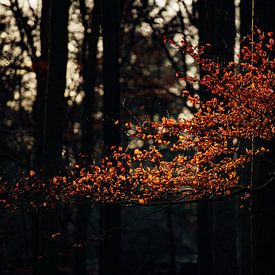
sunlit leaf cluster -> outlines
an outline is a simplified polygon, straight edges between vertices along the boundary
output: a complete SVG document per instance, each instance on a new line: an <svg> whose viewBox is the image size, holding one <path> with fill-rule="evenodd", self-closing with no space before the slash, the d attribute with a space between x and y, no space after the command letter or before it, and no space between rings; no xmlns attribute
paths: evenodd
<svg viewBox="0 0 275 275"><path fill-rule="evenodd" d="M255 30L254 41L249 37L244 41L238 63L230 62L226 64L205 58L205 47L197 48L190 45L184 40L174 45L179 51L183 50L195 59L203 72L201 79L188 77L188 81L198 82L201 88L201 98L210 98L203 100L185 90L182 94L183 100L191 103L200 106L193 118L176 120L165 116L158 122L147 120L137 126L129 122L125 123L125 131L131 133L130 138L138 138L144 140L144 148L131 150L123 147L111 147L111 153L104 157L99 164L79 163L70 168L66 176L57 176L44 182L32 171L13 185L3 183L0 191L1 195L8 194L7 201L3 200L4 205L10 199L28 199L33 206L50 206L60 202L64 203L85 202L98 204L102 203L149 204L153 202L167 202L186 201L215 198L229 194L240 187L240 176L244 167L255 157L269 151L261 145L261 141L273 140L275 134L274 117L275 96L274 91L274 74L275 60L271 58L274 50L273 34ZM240 141L246 141L247 147L240 146ZM181 77L179 72L176 77Z"/></svg>

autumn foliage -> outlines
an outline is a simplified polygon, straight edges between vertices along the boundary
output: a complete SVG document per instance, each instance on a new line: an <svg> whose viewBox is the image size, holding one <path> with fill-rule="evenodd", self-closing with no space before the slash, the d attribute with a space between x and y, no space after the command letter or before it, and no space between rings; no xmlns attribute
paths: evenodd
<svg viewBox="0 0 275 275"><path fill-rule="evenodd" d="M188 77L187 81L198 82L202 93L202 98L210 98L205 101L187 91L183 91L182 96L184 101L188 100L192 104L199 107L197 112L193 114L192 118L177 120L165 117L158 121L146 121L136 125L130 122L125 123L125 132L132 137L139 138L144 141L144 148L132 150L120 147L113 147L111 154L103 158L99 164L79 163L70 168L66 176L57 176L48 181L42 180L33 170L14 184L2 182L0 191L2 202L6 205L18 200L28 201L31 206L53 206L57 203L76 203L81 200L90 203L105 203L148 204L154 202L165 202L170 203L202 199L210 199L231 194L241 188L240 179L241 169L250 163L251 159L266 152L269 149L261 146L261 141L273 139L275 133L274 118L275 97L274 92L274 76L275 60L270 57L274 48L273 34L256 30L254 36L255 43L249 37L243 41L239 62L225 64L216 60L204 58L205 47L198 48L191 46L184 40L179 44L173 44L179 51L183 50L195 59L204 73L201 79ZM240 140L245 141L246 148L240 147Z"/></svg>

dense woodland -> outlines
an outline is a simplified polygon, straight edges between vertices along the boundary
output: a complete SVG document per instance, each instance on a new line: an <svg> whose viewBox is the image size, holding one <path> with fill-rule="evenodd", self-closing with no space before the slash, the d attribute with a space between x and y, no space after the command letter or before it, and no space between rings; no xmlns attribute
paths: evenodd
<svg viewBox="0 0 275 275"><path fill-rule="evenodd" d="M94 274L109 275L128 274L273 275L275 268L274 108L274 26L275 2L271 0L61 0L0 0L0 221L0 275ZM236 130L233 121L229 133L237 132L239 136L226 142L223 153L215 153L215 161L203 163L208 170L214 171L216 186L204 181L203 175L178 168L169 176L175 162L195 159L199 161L198 153L224 134L219 129L220 119L229 114L238 115L233 96L238 96L238 89L245 94L240 109L249 109L245 98L255 99L253 109ZM114 181L115 193L104 186L98 194L87 191L87 177L100 181L119 179L119 188ZM217 81L221 79L233 86L235 93L227 92L220 100L217 94L224 90L219 84L205 80L217 69L224 72L223 78L217 73ZM205 116L215 121L214 104L215 100L223 105L216 114L219 122L210 125L204 121ZM179 129L183 120L190 134L183 136ZM21 193L16 193L27 181L32 187ZM126 179L136 187L124 192ZM51 193L48 182L61 186ZM184 148L183 142L191 143L196 149ZM151 178L159 180L154 186L146 181ZM179 186L179 182L189 185L184 192ZM247 82L254 78L258 81L256 87ZM113 178L108 174L115 169L120 169ZM91 174L90 169L98 169L98 177ZM128 161L133 161L133 168L129 169ZM187 200L182 200L181 194L187 194ZM196 54L201 45L205 50ZM254 135L253 127L261 132ZM155 142L158 149L150 150ZM226 105L233 109L226 113ZM70 198L64 190L74 194ZM197 144L194 136L202 139Z"/></svg>

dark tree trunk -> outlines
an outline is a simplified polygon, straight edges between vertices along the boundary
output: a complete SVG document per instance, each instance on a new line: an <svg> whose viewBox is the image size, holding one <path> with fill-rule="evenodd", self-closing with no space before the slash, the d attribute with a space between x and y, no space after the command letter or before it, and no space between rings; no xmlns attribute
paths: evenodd
<svg viewBox="0 0 275 275"><path fill-rule="evenodd" d="M198 206L198 232L199 274L238 274L237 255L237 236L236 231L237 227L236 218L236 201L230 201L215 203L203 203ZM235 9L233 0L220 1L218 0L202 0L198 2L200 44L210 43L213 47L206 54L210 57L217 59L222 62L232 61L234 54L235 32ZM204 92L201 97L207 100L210 95Z"/></svg>
<svg viewBox="0 0 275 275"><path fill-rule="evenodd" d="M65 105L65 101L64 94L66 86L66 78L67 56L68 52L67 48L68 42L68 13L70 2L69 0L60 1L54 0L52 6L50 18L50 25L51 29L50 33L49 50L49 64L47 84L45 99L45 113L44 124L43 147L43 160L42 162L44 171L47 176L51 176L59 172L62 166L62 160L63 132Z"/></svg>
<svg viewBox="0 0 275 275"><path fill-rule="evenodd" d="M173 213L171 208L168 208L166 213L167 215L167 222L169 242L170 254L169 252L170 262L170 271L172 274L176 274L176 248L174 230L173 217Z"/></svg>
<svg viewBox="0 0 275 275"><path fill-rule="evenodd" d="M250 210L246 207L240 210L242 214L240 222L243 226L240 235L240 239L241 275L273 274L275 267L274 257L275 253L275 206L274 202L275 196L275 188L273 187L260 194L256 194L251 197L250 206ZM273 165L265 160L268 159L274 163L274 142L265 144L271 148L270 154L253 162L254 172L250 176L250 170L247 171L247 175L243 177L246 184L250 184L250 177L253 177L252 181L254 186L263 184L270 179L274 170L274 164ZM254 0L254 17L253 21L255 26L266 32L275 30L275 26L274 16L275 12L275 2L271 0ZM252 26L252 0L241 0L241 36L251 34ZM248 145L251 146L251 142L247 141ZM261 142L255 140L253 142Z"/></svg>
<svg viewBox="0 0 275 275"><path fill-rule="evenodd" d="M218 57L221 61L225 61L232 60L234 52L235 32L235 13L234 0L227 0L223 1L215 0L199 0L198 4L199 22L199 34L200 44L203 45L206 43L212 44L212 48L208 54L216 58Z"/></svg>
<svg viewBox="0 0 275 275"><path fill-rule="evenodd" d="M197 224L198 231L198 265L199 275L213 274L213 256L214 258L213 251L213 208L210 202L203 203L198 203L198 226Z"/></svg>
<svg viewBox="0 0 275 275"><path fill-rule="evenodd" d="M104 101L103 111L104 115L104 130L103 137L107 156L110 152L110 147L114 145L119 145L121 140L120 135L120 127L114 121L120 121L120 103L119 80L119 64L118 60L119 56L119 40L120 18L120 0L112 0L114 1L103 0L102 5L103 44L104 46L103 67L104 95L103 101ZM102 241L101 248L100 271L102 275L112 274L117 275L121 274L121 230L115 230L105 236ZM106 205L102 207L101 216L101 224L103 232L119 226L121 222L121 212L119 207Z"/></svg>
<svg viewBox="0 0 275 275"><path fill-rule="evenodd" d="M85 96L83 102L82 127L83 131L82 140L82 152L84 153L93 154L93 121L92 117L93 115L94 93L94 89L96 84L97 72L97 47L100 31L101 6L99 0L94 0L94 6L93 11L89 21L84 23L85 29L83 45L82 49L83 53L83 81ZM92 30L90 33L88 30L90 27ZM83 16L83 20L85 20L85 16ZM83 2L82 6L85 4Z"/></svg>
<svg viewBox="0 0 275 275"><path fill-rule="evenodd" d="M252 232L251 236L252 246L252 257L251 262L252 266L252 270L251 274L255 275L260 274L265 274L270 275L274 273L275 267L274 255L275 255L275 185L259 194L253 194L252 199L252 216L251 214L252 222ZM263 158L261 158L255 162L255 176L253 182L253 186L258 186L263 184L268 181L272 177L274 177L274 167L275 155L274 140L266 144L272 150ZM267 163L266 159L271 160Z"/></svg>
<svg viewBox="0 0 275 275"><path fill-rule="evenodd" d="M49 20L50 31L49 42L49 55L48 74L44 102L43 128L42 145L42 168L47 179L57 174L62 168L62 160L63 130L65 104L64 93L66 85L67 48L68 42L68 13L70 2L69 0L60 1L54 0L52 2ZM58 274L58 253L55 241L50 238L51 234L58 232L57 223L57 215L58 209L51 210L41 209L39 216L39 235L38 252L39 258L36 272L40 275L47 274Z"/></svg>
<svg viewBox="0 0 275 275"><path fill-rule="evenodd" d="M262 30L266 32L270 31L274 32L275 30L275 22L274 18L275 10L275 4L273 0L255 0L255 25L262 29Z"/></svg>
<svg viewBox="0 0 275 275"><path fill-rule="evenodd" d="M48 26L50 18L50 11L52 3L52 0L43 0L42 3L42 8L40 28L41 57L35 59L38 61L34 65L36 74L37 86L37 93L36 100L34 106L35 135L36 139L35 146L35 164L36 169L42 169L43 144L44 125L45 103L45 97L47 78L48 73L49 55L48 57L49 49L49 28Z"/></svg>
<svg viewBox="0 0 275 275"><path fill-rule="evenodd" d="M76 219L75 232L75 238L76 244L80 244L80 246L75 248L75 253L74 274L76 275L81 274L86 275L87 273L87 263L86 265L87 257L87 243L86 245L88 230L89 222L88 224L89 218L90 210L88 206L84 205L80 205L78 206L77 207Z"/></svg>
<svg viewBox="0 0 275 275"><path fill-rule="evenodd" d="M251 273L251 227L250 202L242 199L243 195L241 195L239 199L238 220L238 243L239 265L239 275L250 275ZM248 186L250 181L250 170L248 166L247 168L243 169L240 175L240 180L242 185ZM240 146L241 151L244 151L248 145L246 141L242 140L241 139Z"/></svg>
<svg viewBox="0 0 275 275"><path fill-rule="evenodd" d="M84 27L84 36L82 48L83 64L83 81L85 96L83 102L82 127L83 132L82 137L81 151L86 154L88 154L90 159L93 152L93 119L92 121L94 98L94 88L96 83L97 69L97 46L99 37L101 12L99 0L95 0L93 10L91 16L88 15L84 0L80 0L80 6ZM77 213L75 230L76 242L86 242L88 231L88 223L90 211L89 206L77 206ZM87 246L85 245L82 247L75 250L75 266L74 273L77 275L79 274L86 275ZM92 32L88 32L89 28L91 28Z"/></svg>
<svg viewBox="0 0 275 275"><path fill-rule="evenodd" d="M37 87L37 93L36 98L33 109L33 116L35 128L35 146L34 167L38 170L42 169L43 141L44 130L45 96L47 79L48 71L49 55L48 57L49 49L49 29L48 25L50 20L50 11L52 4L52 0L43 0L42 3L40 30L40 35L41 55L39 58L35 58L36 62L34 65L36 75ZM33 220L34 243L33 250L33 273L38 275L38 269L39 247L39 218L40 212L34 213Z"/></svg>
<svg viewBox="0 0 275 275"><path fill-rule="evenodd" d="M252 213L251 217L252 231L251 237L252 245L252 270L251 274L255 275L260 274L273 274L275 269L275 262L274 260L275 250L275 188L273 185L271 188L259 194L252 195ZM270 148L270 152L266 156L261 158L255 162L255 172L253 182L253 186L258 186L263 184L272 177L274 177L275 147L274 140L259 145L265 145ZM275 30L275 22L274 18L275 10L275 2L271 0L255 0L255 17L254 21L256 26L257 26L266 32ZM275 57L274 51L271 58Z"/></svg>

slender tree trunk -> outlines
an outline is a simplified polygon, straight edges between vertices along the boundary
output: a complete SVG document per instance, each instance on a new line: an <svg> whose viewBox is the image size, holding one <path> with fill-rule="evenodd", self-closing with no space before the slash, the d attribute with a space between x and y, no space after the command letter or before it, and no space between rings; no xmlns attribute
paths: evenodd
<svg viewBox="0 0 275 275"><path fill-rule="evenodd" d="M37 90L36 100L34 104L33 111L33 116L35 128L35 148L34 165L37 170L43 169L42 168L43 142L44 129L44 112L45 114L44 103L48 71L48 67L49 59L48 61L49 45L49 30L48 26L50 18L50 11L52 4L52 0L42 0L42 7L40 23L40 36L41 54L39 58L37 58L37 62L34 66L36 75L37 87L36 92ZM32 222L33 222L34 241L33 246L33 274L38 274L38 269L39 247L39 218L40 212L36 212L38 213L34 213Z"/></svg>
<svg viewBox="0 0 275 275"><path fill-rule="evenodd" d="M254 0L255 2L255 19L254 21L255 25L262 29L264 32L273 31L274 33L275 27L275 22L274 18L275 10L275 4L273 0Z"/></svg>
<svg viewBox="0 0 275 275"><path fill-rule="evenodd" d="M274 273L275 267L274 254L275 256L275 186L271 186L273 187L258 194L253 194L252 198L251 215L251 219L252 230L251 234L252 250L252 259L251 261L252 269L251 275L264 274L270 275ZM253 186L255 187L263 184L268 181L272 177L274 177L274 170L275 152L274 139L273 142L269 142L266 144L271 150L264 158L260 158L254 165L255 169L255 175L253 181ZM270 162L265 161L267 157Z"/></svg>
<svg viewBox="0 0 275 275"><path fill-rule="evenodd" d="M41 53L40 57L36 58L37 62L34 66L36 75L37 85L37 91L36 100L34 106L35 135L36 139L35 145L35 166L37 170L42 168L43 142L43 137L44 115L45 111L44 107L45 101L44 103L47 80L49 59L48 52L49 54L49 28L48 26L50 18L50 11L52 4L52 0L42 0L42 7L40 29L40 37Z"/></svg>
<svg viewBox="0 0 275 275"><path fill-rule="evenodd" d="M238 274L237 243L237 219L236 212L237 202L234 198L233 200L219 202L213 203L213 229L214 263L213 274L223 274L225 275ZM213 54L219 58L222 61L226 62L234 60L235 28L235 8L233 0L220 1L216 0L215 3L215 28L213 32Z"/></svg>
<svg viewBox="0 0 275 275"><path fill-rule="evenodd" d="M251 262L252 268L252 275L262 274L273 275L275 268L275 262L274 260L275 250L275 188L273 185L271 188L259 194L254 194L252 197L251 224L252 258ZM265 145L270 148L270 152L266 155L255 162L254 167L254 174L253 185L256 186L261 185L274 176L275 149L274 140L264 143L263 145L259 139L259 146ZM256 26L266 32L275 30L275 22L274 18L275 10L275 2L271 0L255 0L254 15L255 15L254 22ZM270 59L275 57L274 50Z"/></svg>
<svg viewBox="0 0 275 275"><path fill-rule="evenodd" d="M241 275L273 274L275 267L274 257L275 253L275 221L275 207L274 203L275 195L275 188L272 188L260 194L256 194L251 197L249 208L245 208L239 211L243 213L241 217L241 222L243 226L240 240L242 241L240 246L241 250ZM241 0L241 37L252 33L252 23L261 29L266 32L275 30L275 25L274 17L275 11L275 3L271 0ZM266 144L271 148L270 153L263 158L261 158L253 163L254 168L250 176L244 176L246 184L249 184L252 175L252 184L255 186L263 184L271 177L274 170L274 156L275 152L274 147L274 141ZM254 1L254 12L251 6ZM266 162L267 158L272 162ZM253 140L254 143L259 141ZM253 14L254 16L252 21Z"/></svg>
<svg viewBox="0 0 275 275"><path fill-rule="evenodd" d="M91 17L88 15L84 0L79 2L85 30L84 31L84 36L82 48L83 62L83 81L85 96L83 102L82 127L83 131L81 148L83 153L88 154L90 159L93 150L93 118L92 120L94 101L94 88L96 83L97 69L97 47L99 36L101 11L100 6L100 0L95 0ZM88 206L77 206L77 213L75 233L77 241L86 241L88 232L88 224L90 209ZM86 273L87 248L85 244L82 248L76 249L75 258L75 268L74 272L76 275L80 274L85 275ZM89 28L91 28L92 32L88 32ZM87 15L90 19L86 19Z"/></svg>
<svg viewBox="0 0 275 275"><path fill-rule="evenodd" d="M251 219L250 221L251 216L250 207L251 205L249 201L243 201L242 194L239 199L238 222L238 242L239 264L239 275L250 275L251 273ZM250 176L250 171L249 167L245 168L240 175L240 180L243 186L249 186ZM241 139L240 146L241 151L244 151L247 147L247 143Z"/></svg>
<svg viewBox="0 0 275 275"><path fill-rule="evenodd" d="M43 148L43 168L46 174L47 175L51 176L59 172L62 166L62 157L61 155L63 143L63 131L65 107L65 101L64 94L66 86L66 76L67 58L68 52L67 48L68 42L68 14L70 2L69 0L60 1L54 0L52 5L50 21L50 25L51 29L49 47L49 66L46 92L45 99L45 112L44 125Z"/></svg>
<svg viewBox="0 0 275 275"><path fill-rule="evenodd" d="M85 96L83 102L82 125L83 132L82 139L82 152L84 153L93 154L93 122L92 115L93 117L94 93L94 89L96 84L97 72L97 47L99 38L100 30L101 9L100 0L94 0L94 6L90 22L86 22L84 37L83 46L83 81ZM89 28L93 29L89 32Z"/></svg>
<svg viewBox="0 0 275 275"><path fill-rule="evenodd" d="M42 155L42 168L47 178L51 177L59 172L62 167L62 160L63 130L65 104L64 93L66 85L67 52L68 36L68 13L70 2L69 0L60 1L53 0L50 15L49 57L48 74L44 102L43 130ZM58 274L58 254L56 242L50 238L51 234L58 232L57 222L58 214L57 216L58 209L51 210L41 209L39 216L39 238L38 251L40 258L38 262L37 274L41 275L45 274Z"/></svg>
<svg viewBox="0 0 275 275"><path fill-rule="evenodd" d="M120 121L120 103L119 80L119 64L118 60L119 56L119 40L120 18L120 0L112 0L114 1L103 0L102 5L103 44L104 46L103 67L104 95L103 99L104 103L103 109L104 117L104 130L103 137L107 156L110 152L110 147L113 145L119 145L121 140L120 135L120 127L114 121ZM100 271L102 275L112 274L117 275L121 274L121 230L117 230L106 235L102 241L101 248ZM101 227L103 232L119 226L121 222L121 212L119 207L106 205L102 207L101 214Z"/></svg>
<svg viewBox="0 0 275 275"><path fill-rule="evenodd" d="M167 215L167 224L169 232L169 236L170 254L170 271L172 274L176 274L177 267L176 264L176 249L174 232L173 215L172 209L170 208L168 208L166 213Z"/></svg>
<svg viewBox="0 0 275 275"><path fill-rule="evenodd" d="M213 251L213 208L210 202L203 203L199 203L198 206L198 226L197 224L198 232L198 270L199 275L213 274L213 256L214 258Z"/></svg>
<svg viewBox="0 0 275 275"><path fill-rule="evenodd" d="M236 205L236 201L231 201L221 202L210 204L208 203L200 204L198 210L198 234L199 270L199 274L238 274L237 255L237 240ZM234 0L221 1L217 0L203 0L199 1L200 39L201 44L208 43L212 44L211 51L207 54L224 62L233 60L235 36L235 15ZM210 94L202 95L202 99L208 99Z"/></svg>

